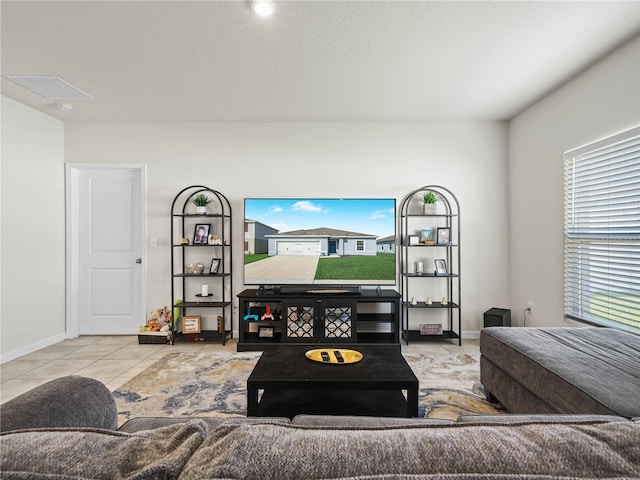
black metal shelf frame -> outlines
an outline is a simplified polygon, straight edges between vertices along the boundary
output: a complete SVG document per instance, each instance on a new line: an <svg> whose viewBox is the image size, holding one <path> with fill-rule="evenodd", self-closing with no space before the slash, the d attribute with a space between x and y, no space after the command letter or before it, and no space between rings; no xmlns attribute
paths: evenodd
<svg viewBox="0 0 640 480"><path fill-rule="evenodd" d="M426 185L410 192L405 196L400 205L399 225L400 263L400 291L402 298L402 335L407 345L411 341L425 341L441 339L451 339L458 340L458 344L462 345L461 320L461 275L460 248L461 244L460 227L460 210L458 200L450 190L440 185ZM440 249L449 269L449 274L438 274L434 272L416 273L412 271L410 253L418 249ZM437 226L451 228L451 243L426 245L425 244L409 245L410 228L415 228L420 219L424 219L423 226L430 229L433 225L426 224L429 220L437 222ZM410 312L433 310L445 310L447 318L441 335L426 336L420 334L419 330L410 327ZM412 282L441 281L446 282L447 302L444 306L440 301L428 304L424 301L412 302ZM432 215L419 212L424 194L429 191L434 193L442 210Z"/></svg>
<svg viewBox="0 0 640 480"><path fill-rule="evenodd" d="M196 337L206 340L220 340L223 346L228 338L233 338L233 322L232 307L233 291L232 268L232 214L230 202L222 193L203 185L193 185L183 189L174 197L171 207L171 225L170 229L171 249L171 297L172 307L180 309L183 315L188 315L199 309L217 309L223 325L223 331L202 329L198 334L181 334L179 324L174 324L172 331L174 340L182 336L191 341ZM197 222L193 220L216 220L216 233L220 236L221 244L198 245L177 243L183 238L187 238ZM220 258L219 272L215 273L204 272L200 274L186 273L187 252L196 252L202 249L209 249L216 258ZM185 298L189 289L188 282L195 278L214 280L211 290L217 295L217 301L190 301ZM210 205L213 212L202 214L189 212L194 196L202 193L212 198Z"/></svg>

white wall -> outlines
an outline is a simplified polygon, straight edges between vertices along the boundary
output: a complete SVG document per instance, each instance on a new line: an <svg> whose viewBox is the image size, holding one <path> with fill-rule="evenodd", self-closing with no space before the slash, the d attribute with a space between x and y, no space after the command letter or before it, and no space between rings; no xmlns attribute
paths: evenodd
<svg viewBox="0 0 640 480"><path fill-rule="evenodd" d="M528 299L534 301L534 314L528 325L562 325L562 152L640 123L640 39L636 39L515 118L509 125L493 122L402 124L189 124L63 123L2 97L1 264L0 326L2 362L64 338L64 162L148 163L148 234L159 238L159 248L149 248L148 310L170 302L168 216L172 197L181 187L202 182L228 195L234 210L235 293L241 290L242 201L245 196L391 196L400 200L409 191L426 184L442 184L458 195L462 211L463 332L475 332L482 326L482 312L493 306L511 308L515 323L522 323L522 311ZM20 197L34 191L46 197L36 208L36 214L27 214Z"/></svg>
<svg viewBox="0 0 640 480"><path fill-rule="evenodd" d="M1 262L0 319L1 339L0 348L2 362L65 339L65 285L64 162L64 127L62 122L5 97L1 97L2 126L1 229ZM38 200L31 204L28 200L32 195Z"/></svg>
<svg viewBox="0 0 640 480"><path fill-rule="evenodd" d="M622 131L640 123L640 38L636 38L511 121L510 125L509 176L511 259L511 305L518 322L522 326L524 308L529 300L534 301L534 315L527 320L527 326L566 326L563 317L563 153L568 150Z"/></svg>
<svg viewBox="0 0 640 480"><path fill-rule="evenodd" d="M410 191L426 184L440 184L452 190L460 200L462 217L462 277L463 332L478 331L482 324L482 313L493 306L508 307L509 292L508 271L508 217L506 152L507 148L506 124L498 122L403 124L228 124L176 123L169 124L72 123L65 124L66 162L117 162L144 163L148 164L148 236L159 238L158 248L149 248L148 269L148 310L170 303L170 266L169 211L173 197L181 188L194 184L204 184L220 191L231 200L234 217L234 294L242 291L243 199L249 196L394 197L399 201ZM237 330L237 311L234 315Z"/></svg>

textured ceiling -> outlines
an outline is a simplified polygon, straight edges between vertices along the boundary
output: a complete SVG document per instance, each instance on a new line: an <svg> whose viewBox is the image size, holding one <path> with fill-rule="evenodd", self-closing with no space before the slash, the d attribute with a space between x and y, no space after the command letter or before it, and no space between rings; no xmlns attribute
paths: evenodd
<svg viewBox="0 0 640 480"><path fill-rule="evenodd" d="M640 32L640 2L472 1L276 1L276 14L269 18L256 17L244 1L1 1L1 74L58 74L93 96L94 100L74 101L74 112L57 112L53 103L3 78L1 93L66 121L253 121L336 122L498 120L509 119Z"/></svg>

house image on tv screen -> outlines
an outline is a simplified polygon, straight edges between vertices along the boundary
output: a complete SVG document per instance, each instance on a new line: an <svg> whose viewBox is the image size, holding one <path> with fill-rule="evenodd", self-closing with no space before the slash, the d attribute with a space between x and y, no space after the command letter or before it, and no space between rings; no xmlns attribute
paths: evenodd
<svg viewBox="0 0 640 480"><path fill-rule="evenodd" d="M320 228L279 233L277 229L255 220L245 218L244 253L249 254L267 253L271 256L276 255L317 255L321 256L338 255L373 255L377 252L386 253L395 253L395 235L376 239L375 235L370 235L328 228Z"/></svg>
<svg viewBox="0 0 640 480"><path fill-rule="evenodd" d="M364 255L376 255L377 249L376 235L373 235L323 227L314 229L299 230L265 235L268 242L268 256L283 255L306 255L329 256Z"/></svg>
<svg viewBox="0 0 640 480"><path fill-rule="evenodd" d="M376 242L377 244L377 251L383 253L395 253L395 235L392 235L381 238L378 238Z"/></svg>
<svg viewBox="0 0 640 480"><path fill-rule="evenodd" d="M266 236L272 234L277 234L278 230L270 226L255 220L249 219L245 219L244 224L244 250L245 254L259 254L268 252L268 241Z"/></svg>

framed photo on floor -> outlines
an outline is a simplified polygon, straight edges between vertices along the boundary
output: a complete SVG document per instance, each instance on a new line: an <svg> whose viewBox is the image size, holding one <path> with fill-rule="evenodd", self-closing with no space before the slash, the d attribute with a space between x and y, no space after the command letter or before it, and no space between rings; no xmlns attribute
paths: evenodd
<svg viewBox="0 0 640 480"><path fill-rule="evenodd" d="M201 315L194 315L192 316L182 316L182 334L192 334L201 332Z"/></svg>

